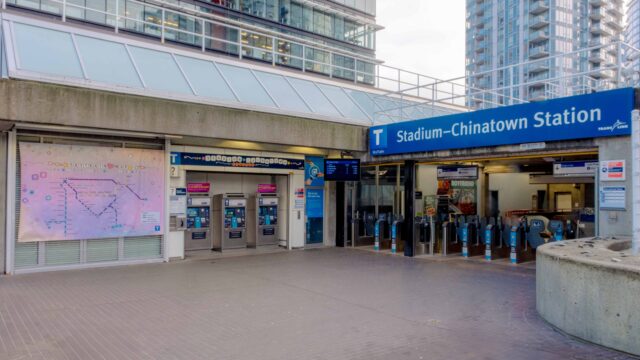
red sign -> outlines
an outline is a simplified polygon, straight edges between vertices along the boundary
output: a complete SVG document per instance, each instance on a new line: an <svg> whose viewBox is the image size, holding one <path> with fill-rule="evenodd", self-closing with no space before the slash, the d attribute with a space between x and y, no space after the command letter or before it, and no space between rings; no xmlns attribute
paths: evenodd
<svg viewBox="0 0 640 360"><path fill-rule="evenodd" d="M258 193L277 193L277 185L275 184L259 184L258 187Z"/></svg>
<svg viewBox="0 0 640 360"><path fill-rule="evenodd" d="M210 183L188 183L187 186L187 192L190 193L209 193L211 187Z"/></svg>
<svg viewBox="0 0 640 360"><path fill-rule="evenodd" d="M296 188L295 194L297 198L303 199L304 197L304 188L298 188L297 190Z"/></svg>

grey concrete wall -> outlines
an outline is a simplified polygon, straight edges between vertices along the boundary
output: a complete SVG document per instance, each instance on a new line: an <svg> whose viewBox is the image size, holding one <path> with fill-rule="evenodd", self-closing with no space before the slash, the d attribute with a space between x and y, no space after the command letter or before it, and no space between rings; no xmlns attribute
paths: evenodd
<svg viewBox="0 0 640 360"><path fill-rule="evenodd" d="M620 256L613 252L603 255L600 262L594 260L598 255L585 259L579 259L585 248L576 248L573 255L567 253L572 252L565 247L561 248L564 254L551 250L554 246L550 244L538 248L536 263L536 300L537 310L544 319L564 332L588 341L629 353L640 355L640 303L637 298L640 293L640 266L628 267L611 261L612 256ZM598 251L592 249L593 254Z"/></svg>
<svg viewBox="0 0 640 360"><path fill-rule="evenodd" d="M6 184L7 176L6 178L7 168L7 134L0 131L0 171L3 174L0 178L0 274L6 273L5 262L6 240L5 236L6 232L5 226L6 218Z"/></svg>
<svg viewBox="0 0 640 360"><path fill-rule="evenodd" d="M188 136L238 140L276 144L356 151L366 151L367 128L360 126L344 124L250 111L113 93L49 84L15 80L0 80L0 119L52 125L62 125Z"/></svg>
<svg viewBox="0 0 640 360"><path fill-rule="evenodd" d="M622 236L628 236L632 234L632 179L631 142L630 137L617 137L613 138L605 138L597 140L599 148L599 161L616 160L626 160L626 181L622 182L600 182L600 185L622 185L626 186L627 191L626 198L626 211L619 211L599 210L599 216L598 220L599 226L599 235L604 237L617 235Z"/></svg>

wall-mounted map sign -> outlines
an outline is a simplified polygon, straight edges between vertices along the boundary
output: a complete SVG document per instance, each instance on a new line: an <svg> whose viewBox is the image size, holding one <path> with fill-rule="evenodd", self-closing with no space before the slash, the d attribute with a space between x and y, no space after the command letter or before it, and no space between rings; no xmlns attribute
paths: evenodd
<svg viewBox="0 0 640 360"><path fill-rule="evenodd" d="M165 192L164 185L164 152L155 150L30 143L20 143L21 168L20 211L18 242L72 240L162 235Z"/></svg>

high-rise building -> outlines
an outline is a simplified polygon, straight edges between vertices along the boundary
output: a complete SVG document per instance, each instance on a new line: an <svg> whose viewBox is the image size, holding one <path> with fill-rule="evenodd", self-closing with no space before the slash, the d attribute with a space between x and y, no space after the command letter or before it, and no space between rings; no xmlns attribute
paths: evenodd
<svg viewBox="0 0 640 360"><path fill-rule="evenodd" d="M566 90L551 86L544 80L564 78L572 74L587 73L595 82L615 82L615 74L609 69L616 64L618 50L617 46L606 46L622 39L623 0L467 0L466 52L467 82L471 88L470 93L482 93L482 96L472 96L469 105L482 106L491 103L495 105L509 103L514 99L531 100L540 100L556 95L569 95ZM556 57L554 56L594 47L594 50L570 57ZM491 94L481 91L491 89Z"/></svg>
<svg viewBox="0 0 640 360"><path fill-rule="evenodd" d="M627 15L627 26L625 32L625 42L631 47L630 56L632 71L633 72L632 76L640 77L640 4L640 0L632 0L629 4Z"/></svg>

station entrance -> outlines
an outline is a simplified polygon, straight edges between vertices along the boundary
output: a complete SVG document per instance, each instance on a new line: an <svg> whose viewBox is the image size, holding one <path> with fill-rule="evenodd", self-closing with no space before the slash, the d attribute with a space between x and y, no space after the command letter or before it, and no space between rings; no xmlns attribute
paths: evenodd
<svg viewBox="0 0 640 360"><path fill-rule="evenodd" d="M348 246L402 254L406 244L413 244L413 256L455 256L476 257L517 263L534 260L536 247L551 241L596 236L596 223L598 155L597 148L577 152L496 158L480 158L450 161L416 161L415 165L400 163L363 166L361 182L346 186L346 217ZM414 177L413 213L407 214L405 183L407 173ZM406 227L411 225L413 241L407 242ZM414 166L413 171L406 172L406 166Z"/></svg>
<svg viewBox="0 0 640 360"><path fill-rule="evenodd" d="M219 251L267 246L287 246L287 208L289 193L288 175L280 175L192 171L186 171L186 209L184 247L187 256L199 250L214 250Z"/></svg>

